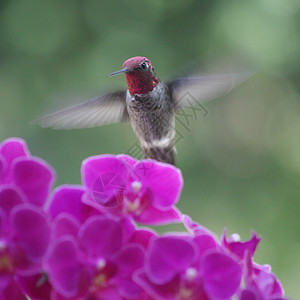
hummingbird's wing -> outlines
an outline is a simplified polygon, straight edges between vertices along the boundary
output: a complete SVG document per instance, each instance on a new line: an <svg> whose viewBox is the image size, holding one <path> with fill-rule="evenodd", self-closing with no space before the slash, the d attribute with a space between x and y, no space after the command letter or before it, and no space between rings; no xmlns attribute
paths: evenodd
<svg viewBox="0 0 300 300"><path fill-rule="evenodd" d="M177 111L187 106L191 106L203 103L213 99L215 99L227 93L239 84L255 73L238 73L236 74L229 74L209 76L195 76L177 79L167 82L168 87L171 91L174 104L176 112Z"/></svg>
<svg viewBox="0 0 300 300"><path fill-rule="evenodd" d="M126 106L126 91L120 91L102 95L84 103L78 104L44 116L34 121L33 123L41 125L43 127L51 127L55 129L71 129L90 128L112 123L123 122L129 120L128 112Z"/></svg>

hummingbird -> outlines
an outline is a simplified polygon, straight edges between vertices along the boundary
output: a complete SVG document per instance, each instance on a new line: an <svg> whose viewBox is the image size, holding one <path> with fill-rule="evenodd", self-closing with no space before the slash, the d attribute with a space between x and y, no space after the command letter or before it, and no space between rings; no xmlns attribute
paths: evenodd
<svg viewBox="0 0 300 300"><path fill-rule="evenodd" d="M121 70L111 73L110 76L121 74L125 75L127 86L126 90L117 91L101 95L84 103L78 104L44 116L34 122L44 127L51 127L55 129L73 129L88 128L100 126L107 124L130 121L133 129L140 142L145 158L153 159L163 162L175 165L175 114L185 107L205 102L219 97L228 92L234 87L249 77L247 73L228 74L209 76L203 76L195 75L187 77L170 80L164 83L159 80L149 59L142 56L136 56L125 61ZM196 99L195 104L190 98Z"/></svg>

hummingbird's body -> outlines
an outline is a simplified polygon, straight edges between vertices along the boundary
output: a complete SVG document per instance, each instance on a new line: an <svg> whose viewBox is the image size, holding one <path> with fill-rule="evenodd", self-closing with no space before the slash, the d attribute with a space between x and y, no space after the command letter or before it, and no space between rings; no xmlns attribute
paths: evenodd
<svg viewBox="0 0 300 300"><path fill-rule="evenodd" d="M168 163L175 164L175 149L174 145L175 133L175 113L184 107L194 105L216 98L232 89L238 83L245 79L245 74L210 76L196 76L176 79L165 83L160 82L156 76L150 61L145 57L138 56L125 61L122 70L110 74L115 75L121 73L125 74L128 89L99 96L89 101L57 112L40 118L37 122L45 127L52 127L56 129L65 129L86 128L99 126L107 124L130 120L133 128L141 144L145 158L149 158ZM191 103L191 97L195 100L196 103Z"/></svg>
<svg viewBox="0 0 300 300"><path fill-rule="evenodd" d="M129 116L134 131L140 141L145 157L174 164L175 162L175 150L174 146L175 130L175 110L172 104L171 92L166 84L162 83L158 83L150 92L143 94L137 94L132 96L128 90L126 97L126 103Z"/></svg>

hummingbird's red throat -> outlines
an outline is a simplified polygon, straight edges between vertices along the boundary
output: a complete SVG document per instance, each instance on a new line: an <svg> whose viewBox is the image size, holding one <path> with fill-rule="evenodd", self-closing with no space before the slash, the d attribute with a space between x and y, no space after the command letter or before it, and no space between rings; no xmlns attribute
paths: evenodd
<svg viewBox="0 0 300 300"><path fill-rule="evenodd" d="M123 70L125 70L125 75L128 89L131 95L138 94L144 94L153 90L154 87L159 83L159 79L155 76L154 69L150 61L145 57L137 56L139 57L134 57L129 59L124 62L123 66Z"/></svg>

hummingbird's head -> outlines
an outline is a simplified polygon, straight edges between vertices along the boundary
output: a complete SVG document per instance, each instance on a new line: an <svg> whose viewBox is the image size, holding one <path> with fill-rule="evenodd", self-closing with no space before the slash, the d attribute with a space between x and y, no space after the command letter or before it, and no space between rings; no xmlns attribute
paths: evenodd
<svg viewBox="0 0 300 300"><path fill-rule="evenodd" d="M123 64L123 69L113 73L109 75L112 76L120 73L124 73L126 78L127 84L128 89L131 95L138 94L144 94L153 90L154 87L159 83L159 79L155 76L154 69L150 61L145 57L137 56L126 60Z"/></svg>

